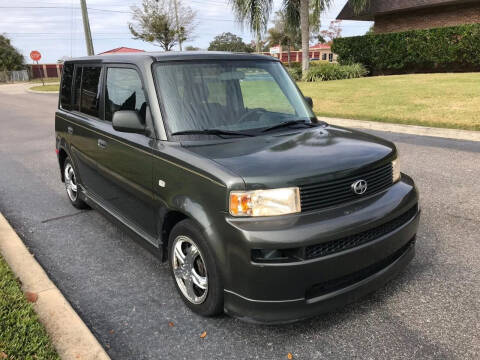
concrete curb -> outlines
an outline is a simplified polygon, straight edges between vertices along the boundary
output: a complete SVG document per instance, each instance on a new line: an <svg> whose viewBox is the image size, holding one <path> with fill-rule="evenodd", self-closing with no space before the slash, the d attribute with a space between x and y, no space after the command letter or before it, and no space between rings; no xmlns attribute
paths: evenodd
<svg viewBox="0 0 480 360"><path fill-rule="evenodd" d="M381 131L400 133L434 137L446 138L471 141L480 141L480 131L472 131L453 129L436 128L420 126L396 124L370 121L336 118L322 117L318 117L318 119L334 125L353 128L366 129Z"/></svg>
<svg viewBox="0 0 480 360"><path fill-rule="evenodd" d="M22 290L38 294L38 299L33 305L34 309L38 315L40 320L44 325L60 357L67 360L107 360L111 359L88 328L44 271L0 212L0 252L12 270L20 280L22 284Z"/></svg>

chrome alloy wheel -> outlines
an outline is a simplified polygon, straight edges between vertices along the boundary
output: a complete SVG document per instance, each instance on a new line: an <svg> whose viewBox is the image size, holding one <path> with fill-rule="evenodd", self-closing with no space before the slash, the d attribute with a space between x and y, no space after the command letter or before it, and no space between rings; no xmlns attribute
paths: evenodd
<svg viewBox="0 0 480 360"><path fill-rule="evenodd" d="M175 238L172 248L173 254L171 259L173 272L175 279L183 295L192 303L197 305L204 302L208 293L208 278L204 260L198 246L187 236L182 235Z"/></svg>
<svg viewBox="0 0 480 360"><path fill-rule="evenodd" d="M76 178L73 167L71 163L67 163L64 170L65 186L69 197L71 201L75 202L78 196Z"/></svg>

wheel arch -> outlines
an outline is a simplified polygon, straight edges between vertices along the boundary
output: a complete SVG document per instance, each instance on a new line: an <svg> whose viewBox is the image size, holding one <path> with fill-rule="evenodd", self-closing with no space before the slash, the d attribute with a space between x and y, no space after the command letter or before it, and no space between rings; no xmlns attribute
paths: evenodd
<svg viewBox="0 0 480 360"><path fill-rule="evenodd" d="M165 209L165 214L159 218L162 219L160 227L162 255L162 260L165 261L168 259L168 250L170 233L177 224L184 220L191 220L198 228L206 240L208 245L211 249L213 254L218 257L219 255L221 258L225 251L219 247L219 242L221 242L218 236L215 236L215 232L212 227L212 223L209 219L208 215L204 213L204 209L190 208L188 206L184 208Z"/></svg>
<svg viewBox="0 0 480 360"><path fill-rule="evenodd" d="M162 219L161 224L161 231L160 231L162 242L161 241L162 253L162 261L166 261L168 258L168 253L169 237L171 232L175 225L186 219L194 220L191 217L180 211L174 210L170 210L165 213Z"/></svg>
<svg viewBox="0 0 480 360"><path fill-rule="evenodd" d="M64 147L60 147L58 153L58 158L60 170L61 180L63 182L65 182L65 177L63 169L64 169L64 164L67 157L69 157L68 153L67 152Z"/></svg>

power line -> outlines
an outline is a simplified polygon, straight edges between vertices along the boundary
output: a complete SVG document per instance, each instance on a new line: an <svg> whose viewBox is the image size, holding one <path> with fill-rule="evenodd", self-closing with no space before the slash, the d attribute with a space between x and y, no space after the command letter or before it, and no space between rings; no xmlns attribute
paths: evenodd
<svg viewBox="0 0 480 360"><path fill-rule="evenodd" d="M0 6L0 9L67 9L71 10L72 8L79 9L81 8L77 7L57 6ZM88 7L88 11L94 11L115 13L132 14L132 11L117 10L97 8ZM241 22L234 19L229 19L210 17L198 17L199 20L217 21L230 22ZM358 24L341 24L342 27L357 25ZM332 20L337 20L334 18L323 18L321 19L327 21ZM196 2L193 0L191 0L191 2ZM205 4L203 3L197 2L200 4ZM362 22L365 23L367 22Z"/></svg>
<svg viewBox="0 0 480 360"><path fill-rule="evenodd" d="M72 7L62 6L0 6L0 9L67 9L71 11ZM95 11L106 12L121 13L130 14L133 12L129 11L116 10L108 9L104 9L88 7L89 12L90 11ZM74 7L72 8L78 9L80 9L80 7Z"/></svg>

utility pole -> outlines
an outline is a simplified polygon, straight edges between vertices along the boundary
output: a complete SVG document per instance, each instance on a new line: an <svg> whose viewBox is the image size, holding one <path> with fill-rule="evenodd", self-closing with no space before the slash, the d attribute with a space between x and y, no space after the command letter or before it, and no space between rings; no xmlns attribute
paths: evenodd
<svg viewBox="0 0 480 360"><path fill-rule="evenodd" d="M81 6L83 23L84 27L85 39L86 43L87 53L90 57L94 55L94 51L92 38L91 33L87 9L86 0L80 0Z"/></svg>
<svg viewBox="0 0 480 360"><path fill-rule="evenodd" d="M173 0L174 4L174 6L176 21L177 33L179 45L179 50L182 51L182 42L180 36L180 31L178 15L177 2L177 0Z"/></svg>

